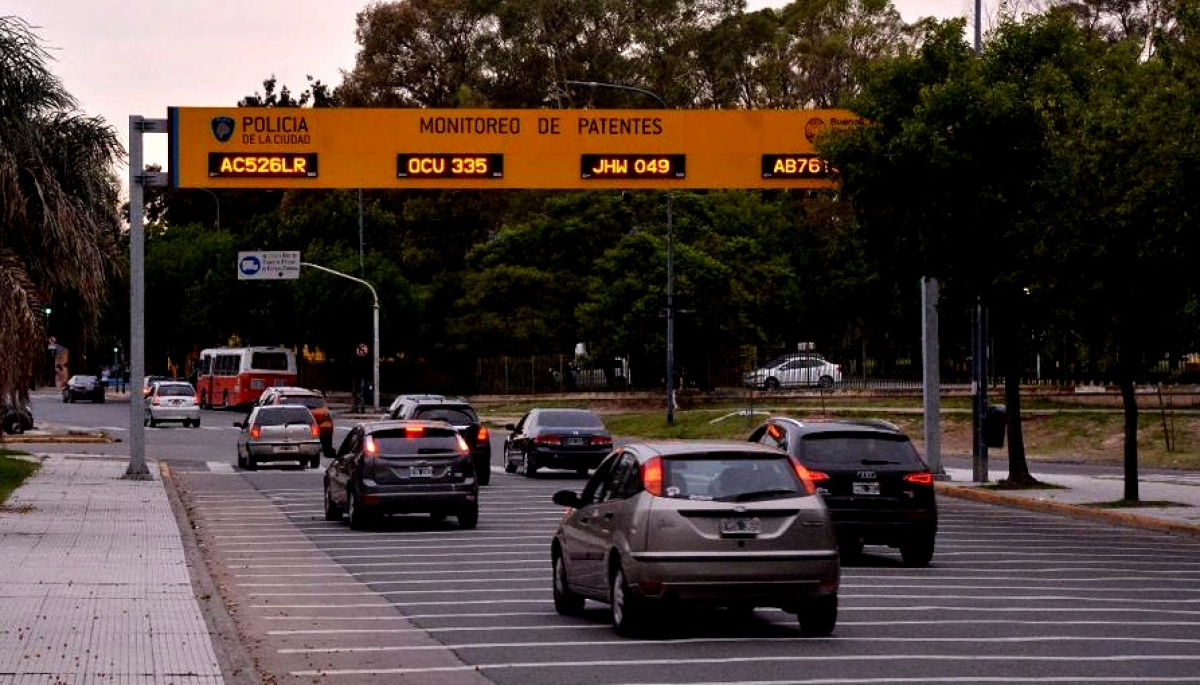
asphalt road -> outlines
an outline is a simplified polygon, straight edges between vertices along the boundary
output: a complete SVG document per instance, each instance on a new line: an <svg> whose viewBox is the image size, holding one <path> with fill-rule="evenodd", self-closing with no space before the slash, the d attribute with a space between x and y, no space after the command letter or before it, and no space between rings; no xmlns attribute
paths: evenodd
<svg viewBox="0 0 1200 685"><path fill-rule="evenodd" d="M569 618L554 614L550 591L549 542L561 510L549 500L554 490L583 486L572 473L527 479L494 469L492 485L483 489L479 528L467 532L423 516L397 517L363 533L322 519L320 472L277 466L251 473L233 469L233 413L205 411L201 430L172 427L147 430L147 452L171 465L171 482L183 499L191 530L250 659L265 680L343 683L377 682L542 684L581 683L1168 683L1197 682L1200 671L1200 540L943 497L937 551L930 569L904 569L895 550L869 547L863 561L844 568L838 628L831 638L802 638L792 616L765 609L747 617L716 611L674 616L668 629L655 639L629 640L613 634L605 606L589 603L585 617ZM59 405L81 422L98 422L118 405Z"/></svg>

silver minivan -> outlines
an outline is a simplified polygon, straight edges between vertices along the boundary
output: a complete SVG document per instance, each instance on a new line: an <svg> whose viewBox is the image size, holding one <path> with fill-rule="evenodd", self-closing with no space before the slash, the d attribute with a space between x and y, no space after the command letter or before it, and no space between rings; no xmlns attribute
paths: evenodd
<svg viewBox="0 0 1200 685"><path fill-rule="evenodd" d="M829 514L805 469L797 460L769 447L739 442L709 441L665 441L625 444L613 452L600 465L580 493L564 489L554 494L553 501L568 508L552 541L553 593L557 612L577 615L587 598L611 604L613 625L619 634L636 634L650 622L655 609L674 605L749 608L774 607L797 615L802 634L829 635L835 626L841 566Z"/></svg>

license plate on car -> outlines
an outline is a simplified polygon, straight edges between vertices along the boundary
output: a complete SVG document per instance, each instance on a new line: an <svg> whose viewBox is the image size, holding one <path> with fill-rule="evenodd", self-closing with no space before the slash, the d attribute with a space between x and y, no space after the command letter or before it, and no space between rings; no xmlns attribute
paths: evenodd
<svg viewBox="0 0 1200 685"><path fill-rule="evenodd" d="M563 439L563 444L571 446L577 446L586 445L587 439L583 437L567 437Z"/></svg>
<svg viewBox="0 0 1200 685"><path fill-rule="evenodd" d="M296 445L277 445L274 451L278 453L283 453L298 452L300 448Z"/></svg>
<svg viewBox="0 0 1200 685"><path fill-rule="evenodd" d="M852 484L852 492L856 495L880 495L880 484L877 482L856 482Z"/></svg>
<svg viewBox="0 0 1200 685"><path fill-rule="evenodd" d="M723 535L758 535L761 531L761 519L757 517L732 517L720 519L720 533Z"/></svg>
<svg viewBox="0 0 1200 685"><path fill-rule="evenodd" d="M421 477L425 478L432 477L433 473L433 466L414 466L409 468L409 475L414 478Z"/></svg>

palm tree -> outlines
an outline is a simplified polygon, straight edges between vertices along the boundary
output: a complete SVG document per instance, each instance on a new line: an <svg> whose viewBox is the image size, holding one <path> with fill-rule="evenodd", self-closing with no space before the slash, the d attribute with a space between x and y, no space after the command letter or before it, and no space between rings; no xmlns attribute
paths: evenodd
<svg viewBox="0 0 1200 685"><path fill-rule="evenodd" d="M122 272L118 239L120 234L119 187L113 164L125 154L113 129L100 119L81 115L74 99L47 67L49 56L26 21L13 16L0 16L0 403L9 406L26 399L35 371L43 359L45 335L42 307L50 302L67 302L86 327L94 323L104 299L109 280Z"/></svg>

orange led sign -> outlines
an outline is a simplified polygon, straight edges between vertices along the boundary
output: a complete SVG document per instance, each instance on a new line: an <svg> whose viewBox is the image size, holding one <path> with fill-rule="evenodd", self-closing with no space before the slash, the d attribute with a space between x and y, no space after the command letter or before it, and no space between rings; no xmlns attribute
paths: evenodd
<svg viewBox="0 0 1200 685"><path fill-rule="evenodd" d="M814 142L823 132L860 126L865 120L846 110L536 110L332 108L313 109L180 107L169 109L170 150L169 169L173 186L191 188L431 188L623 189L792 188L832 187L835 182L818 157Z"/></svg>

